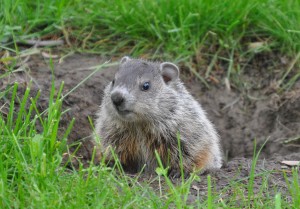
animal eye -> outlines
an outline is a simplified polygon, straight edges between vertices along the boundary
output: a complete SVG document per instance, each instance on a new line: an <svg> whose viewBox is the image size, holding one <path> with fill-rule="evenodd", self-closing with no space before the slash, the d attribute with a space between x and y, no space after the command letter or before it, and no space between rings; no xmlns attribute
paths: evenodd
<svg viewBox="0 0 300 209"><path fill-rule="evenodd" d="M147 91L150 87L150 83L149 82L145 82L142 86L142 90L145 91Z"/></svg>

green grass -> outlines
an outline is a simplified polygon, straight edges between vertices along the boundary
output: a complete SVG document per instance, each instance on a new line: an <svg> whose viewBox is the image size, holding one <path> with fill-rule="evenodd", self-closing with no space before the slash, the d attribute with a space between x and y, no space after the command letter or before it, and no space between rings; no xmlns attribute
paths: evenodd
<svg viewBox="0 0 300 209"><path fill-rule="evenodd" d="M3 0L0 4L0 27L2 36L0 40L14 40L27 39L31 37L42 37L50 34L69 39L74 46L104 53L128 52L128 49L132 54L146 52L165 54L178 60L185 60L194 55L206 44L227 48L232 48L253 41L264 41L274 48L291 52L298 52L300 48L300 1L263 0L241 1L219 0L214 1L200 0L176 0L164 1L158 0L154 1L150 0L143 1L139 0L126 1L116 0L111 1L97 0L85 0L81 1L75 0L40 0L35 2L28 0Z"/></svg>

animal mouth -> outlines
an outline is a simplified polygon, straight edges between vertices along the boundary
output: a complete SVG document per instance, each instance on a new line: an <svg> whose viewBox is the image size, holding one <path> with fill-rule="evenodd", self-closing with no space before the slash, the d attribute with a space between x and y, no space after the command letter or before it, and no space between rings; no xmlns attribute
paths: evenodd
<svg viewBox="0 0 300 209"><path fill-rule="evenodd" d="M126 108L116 107L117 113L121 116L126 116L131 114L132 112L133 114L133 111L129 109Z"/></svg>
<svg viewBox="0 0 300 209"><path fill-rule="evenodd" d="M117 109L118 114L122 115L123 116L127 115L134 112L131 111L129 110L121 110Z"/></svg>
<svg viewBox="0 0 300 209"><path fill-rule="evenodd" d="M115 109L120 118L127 120L133 116L134 115L134 111L130 108L122 107L116 107L115 105Z"/></svg>

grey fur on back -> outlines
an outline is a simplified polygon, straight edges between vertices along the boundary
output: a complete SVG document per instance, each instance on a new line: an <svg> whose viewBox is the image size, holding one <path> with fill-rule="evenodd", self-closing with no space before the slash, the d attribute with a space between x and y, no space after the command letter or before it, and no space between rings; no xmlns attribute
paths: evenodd
<svg viewBox="0 0 300 209"><path fill-rule="evenodd" d="M145 165L145 171L152 173L157 166L157 161L154 153L154 149L158 151L165 166L169 166L171 170L179 171L178 132L180 137L180 143L183 160L183 166L186 172L190 172L195 168L200 168L202 171L210 169L216 169L221 167L221 154L219 142L219 137L214 127L207 117L206 114L200 105L188 92L179 78L179 71L176 65L168 62L159 63L125 57L120 62L119 69L115 76L115 79L105 88L104 95L96 123L96 134L101 138L101 152L106 154L108 160L112 157L110 151L110 147L112 147L123 165L127 170L137 172Z"/></svg>

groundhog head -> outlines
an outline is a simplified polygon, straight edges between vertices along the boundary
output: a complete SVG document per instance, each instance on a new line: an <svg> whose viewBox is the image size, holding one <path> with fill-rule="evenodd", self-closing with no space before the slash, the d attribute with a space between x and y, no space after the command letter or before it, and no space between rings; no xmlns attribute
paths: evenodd
<svg viewBox="0 0 300 209"><path fill-rule="evenodd" d="M107 88L106 97L105 105L111 110L112 115L126 121L137 121L150 120L167 114L167 111L174 111L174 106L176 106L176 86L179 82L179 69L175 64L168 62L159 63L151 62L139 59L134 59L127 57L123 57L120 62L119 69L114 78Z"/></svg>

